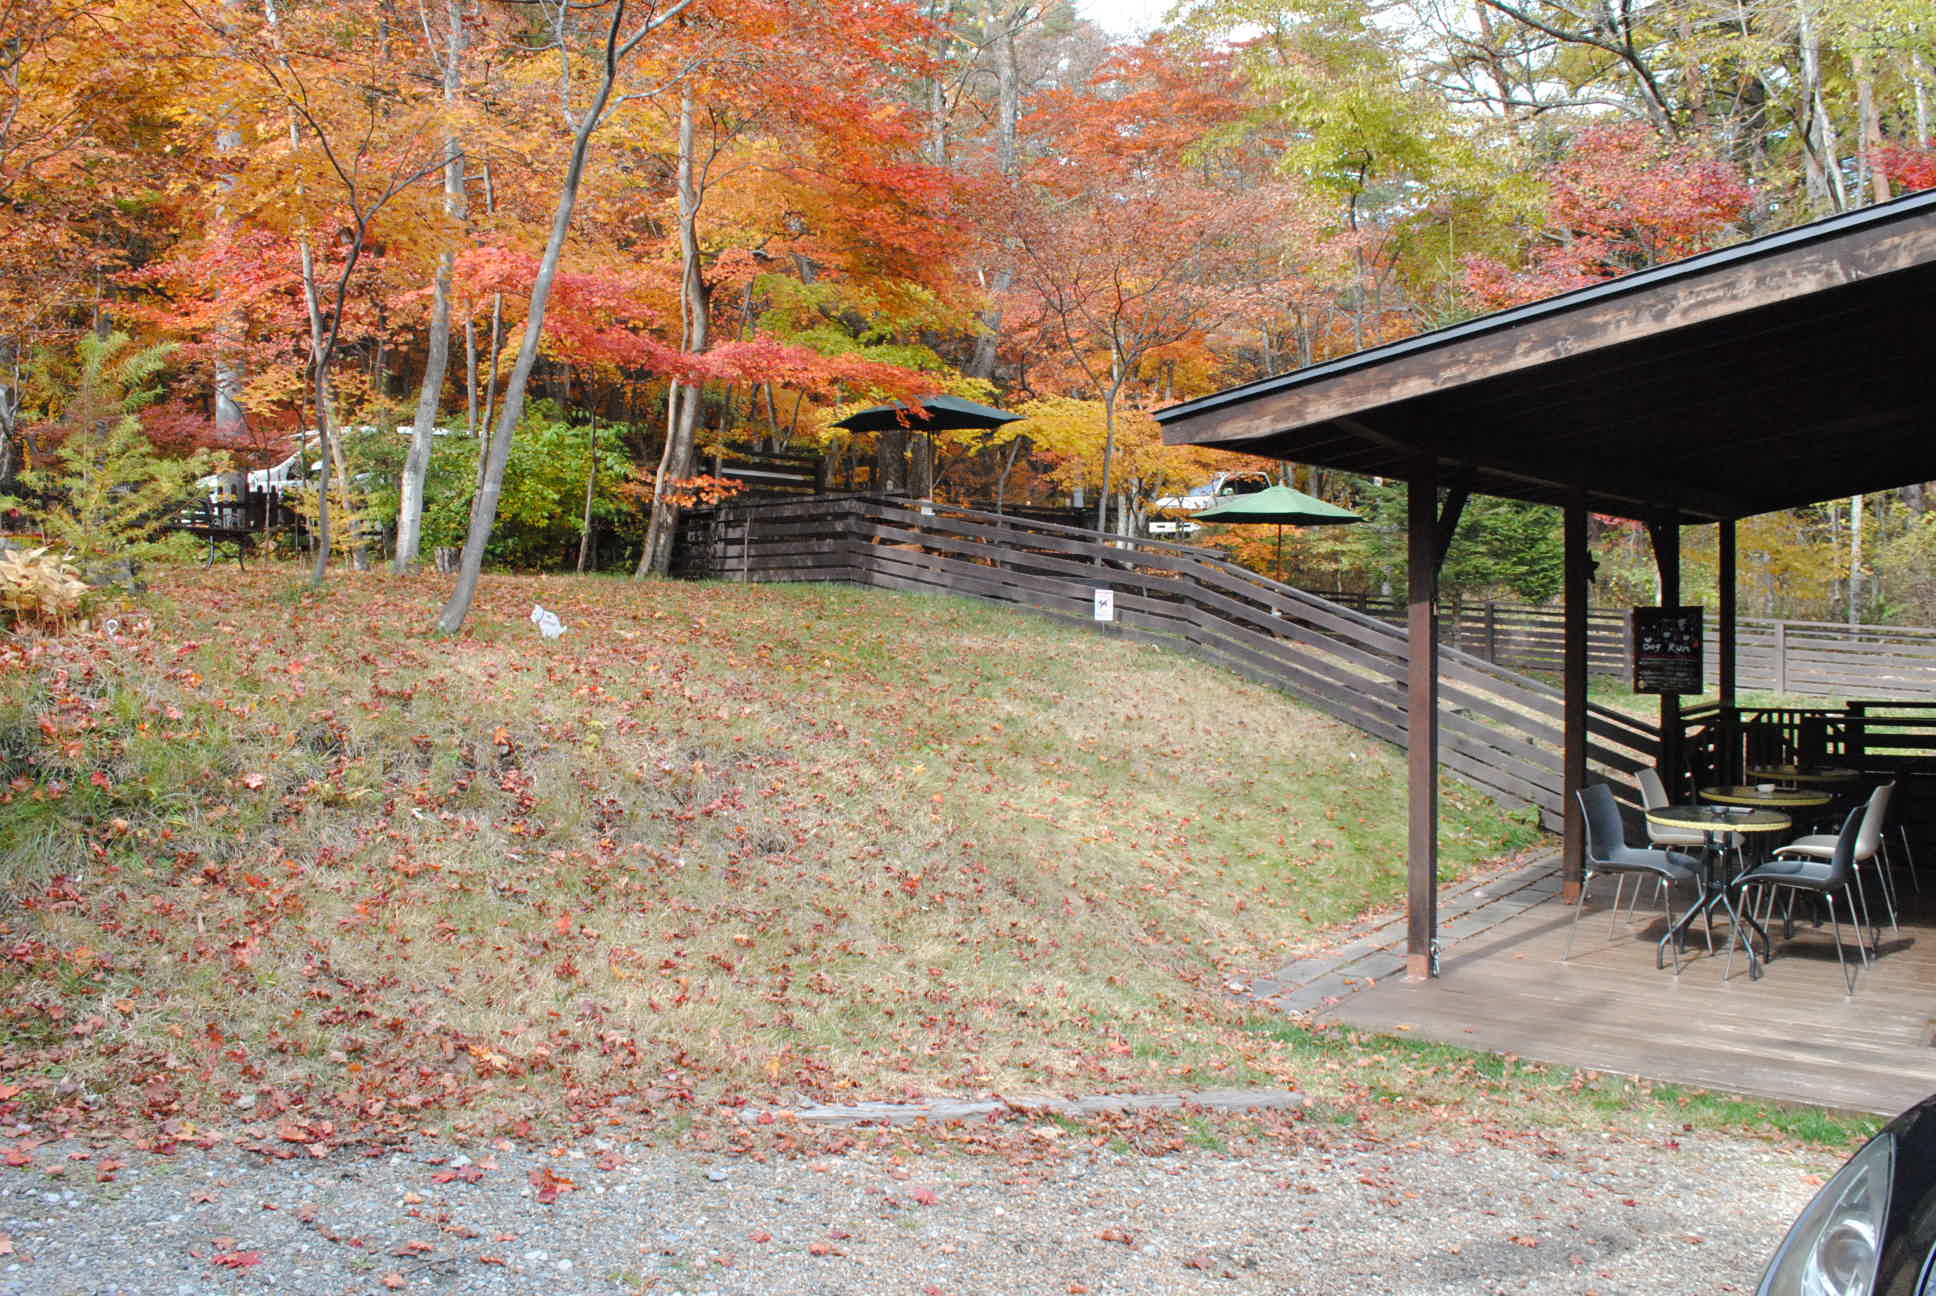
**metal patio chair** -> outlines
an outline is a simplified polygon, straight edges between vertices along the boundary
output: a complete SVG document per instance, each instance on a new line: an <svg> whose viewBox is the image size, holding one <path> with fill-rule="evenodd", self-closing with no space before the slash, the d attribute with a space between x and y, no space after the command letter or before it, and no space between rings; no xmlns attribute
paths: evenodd
<svg viewBox="0 0 1936 1296"><path fill-rule="evenodd" d="M1626 879L1633 875L1642 886L1646 877L1656 878L1670 933L1662 938L1656 950L1656 967L1663 967L1664 949L1674 932L1670 885L1679 882L1697 882L1698 862L1679 851L1632 847L1626 841L1618 806L1608 785L1596 783L1577 792L1586 828L1586 856L1582 886L1561 961L1569 959L1574 934L1593 879L1602 874L1616 874L1616 887L1608 938L1612 939ZM1674 957L1675 973L1680 971L1679 942L1675 943Z"/></svg>

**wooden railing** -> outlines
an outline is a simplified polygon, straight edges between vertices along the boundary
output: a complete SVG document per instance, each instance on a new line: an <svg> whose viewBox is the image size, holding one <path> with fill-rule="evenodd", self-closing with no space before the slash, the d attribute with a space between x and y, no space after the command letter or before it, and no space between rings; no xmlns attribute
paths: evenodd
<svg viewBox="0 0 1936 1296"><path fill-rule="evenodd" d="M828 496L760 505L730 503L684 517L674 555L674 574L741 581L839 581L885 588L954 594L1016 605L1066 621L1170 647L1284 691L1324 713L1395 745L1406 741L1406 634L1383 621L1185 546L1119 537L1002 515L865 496ZM1562 825L1560 692L1465 651L1447 648L1441 654L1441 761L1445 768L1508 807L1534 806L1549 829ZM1626 788L1635 769L1656 759L1658 732L1637 718L1595 705L1589 708L1589 760ZM1098 589L1112 592L1116 619L1098 624L1094 611Z"/></svg>

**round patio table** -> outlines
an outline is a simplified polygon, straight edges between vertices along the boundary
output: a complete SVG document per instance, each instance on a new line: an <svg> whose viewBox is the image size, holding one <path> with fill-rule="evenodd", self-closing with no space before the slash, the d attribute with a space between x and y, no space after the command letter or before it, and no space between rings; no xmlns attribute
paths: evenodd
<svg viewBox="0 0 1936 1296"><path fill-rule="evenodd" d="M1745 939L1751 980L1760 978L1760 963L1752 935L1761 935L1763 952L1770 948L1769 936L1751 916L1744 916L1735 906L1726 878L1719 876L1717 861L1726 853L1722 839L1733 833L1754 834L1786 831L1793 827L1790 816L1774 810L1710 804L1706 805L1673 805L1646 810L1646 821L1659 826L1704 832L1708 843L1700 876L1701 898L1670 930L1667 938L1680 940L1696 918L1708 913L1718 903L1725 909L1737 932L1744 924L1751 934ZM1826 794L1809 793L1801 795L1821 798L1804 804L1820 804L1828 799ZM1718 789L1702 789L1703 796Z"/></svg>
<svg viewBox="0 0 1936 1296"><path fill-rule="evenodd" d="M1771 810L1809 809L1826 805L1834 798L1830 792L1806 789L1773 787L1765 792L1754 785L1718 785L1699 788L1700 797L1705 801L1726 806L1757 808Z"/></svg>
<svg viewBox="0 0 1936 1296"><path fill-rule="evenodd" d="M1791 784L1807 784L1835 787L1860 782L1863 776L1859 771L1850 768L1821 766L1804 766L1785 764L1749 768L1747 772L1749 777L1757 780Z"/></svg>

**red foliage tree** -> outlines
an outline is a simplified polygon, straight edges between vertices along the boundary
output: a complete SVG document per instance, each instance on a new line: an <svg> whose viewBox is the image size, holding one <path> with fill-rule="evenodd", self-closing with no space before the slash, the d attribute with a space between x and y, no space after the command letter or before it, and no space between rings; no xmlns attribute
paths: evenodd
<svg viewBox="0 0 1936 1296"><path fill-rule="evenodd" d="M1519 269L1482 256L1465 259L1467 287L1484 306L1499 308L1551 296L1696 253L1723 243L1753 198L1739 170L1692 144L1667 144L1642 123L1594 126L1579 133L1552 175L1547 210L1546 243L1535 248Z"/></svg>

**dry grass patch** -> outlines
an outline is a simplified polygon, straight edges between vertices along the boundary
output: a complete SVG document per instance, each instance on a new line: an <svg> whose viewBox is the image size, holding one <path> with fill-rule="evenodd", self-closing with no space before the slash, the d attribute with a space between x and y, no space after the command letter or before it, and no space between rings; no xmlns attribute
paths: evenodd
<svg viewBox="0 0 1936 1296"><path fill-rule="evenodd" d="M1271 965L1316 928L1394 898L1402 887L1403 779L1396 754L1261 689L1165 653L962 602L838 588L644 585L608 579L492 578L464 638L440 642L425 632L445 591L436 579L347 578L318 598L296 594L288 573L182 570L117 635L19 639L0 662L0 866L7 892L0 1019L10 1100L74 1116L203 1117L239 1102L342 1120L454 1121L492 1128L600 1111L621 1094L653 1110L692 1101L1297 1082L1296 1051L1245 1027L1223 981ZM1446 812L1450 869L1528 844L1533 830L1452 788ZM524 619L534 601L561 612L569 633L547 644Z"/></svg>

